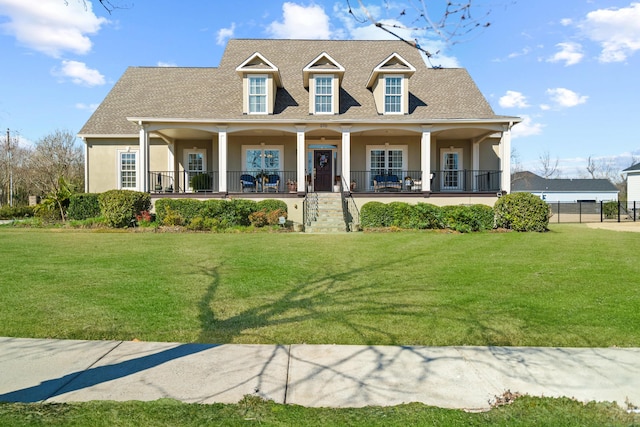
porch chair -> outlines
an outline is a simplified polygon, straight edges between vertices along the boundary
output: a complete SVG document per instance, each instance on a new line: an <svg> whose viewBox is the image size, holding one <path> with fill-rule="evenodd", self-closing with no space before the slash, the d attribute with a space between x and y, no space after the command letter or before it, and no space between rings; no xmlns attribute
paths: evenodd
<svg viewBox="0 0 640 427"><path fill-rule="evenodd" d="M240 177L241 192L244 192L246 188L247 190L255 192L257 188L256 182L256 178L253 176L249 174L242 174Z"/></svg>
<svg viewBox="0 0 640 427"><path fill-rule="evenodd" d="M275 192L279 192L279 187L280 179L279 175L275 174L269 174L264 184L264 187L265 191L269 191L271 189L275 189Z"/></svg>
<svg viewBox="0 0 640 427"><path fill-rule="evenodd" d="M402 186L402 183L397 175L376 175L373 182L374 186L374 191L377 192L381 190L392 189L401 190Z"/></svg>

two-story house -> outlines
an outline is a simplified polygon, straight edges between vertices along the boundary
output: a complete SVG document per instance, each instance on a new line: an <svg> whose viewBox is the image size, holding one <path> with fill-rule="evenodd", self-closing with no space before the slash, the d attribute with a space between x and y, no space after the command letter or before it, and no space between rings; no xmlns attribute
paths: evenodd
<svg viewBox="0 0 640 427"><path fill-rule="evenodd" d="M496 115L465 69L439 69L427 67L419 51L402 41L262 40L239 39L229 41L218 68L158 67L129 67L78 134L86 144L86 192L101 192L111 189L133 189L152 193L152 197L278 197L288 203L290 220L303 221L300 206L309 194L341 190L361 205L369 200L423 202L438 204L483 203L493 205L498 194L510 190L510 130L520 118Z"/></svg>

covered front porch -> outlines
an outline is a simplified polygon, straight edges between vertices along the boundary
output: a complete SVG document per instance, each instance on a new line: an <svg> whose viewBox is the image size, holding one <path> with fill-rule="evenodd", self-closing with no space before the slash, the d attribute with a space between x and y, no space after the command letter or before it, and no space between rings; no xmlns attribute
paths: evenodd
<svg viewBox="0 0 640 427"><path fill-rule="evenodd" d="M510 125L488 120L452 124L410 125L388 124L344 125L325 123L298 125L287 125L267 123L213 125L201 123L167 122L136 119L140 126L140 168L137 172L140 190L153 193L180 194L194 194L208 196L242 195L248 197L276 194L282 197L304 195L310 192L330 192L347 191L355 195L409 195L497 193L510 190L509 168L510 146Z"/></svg>

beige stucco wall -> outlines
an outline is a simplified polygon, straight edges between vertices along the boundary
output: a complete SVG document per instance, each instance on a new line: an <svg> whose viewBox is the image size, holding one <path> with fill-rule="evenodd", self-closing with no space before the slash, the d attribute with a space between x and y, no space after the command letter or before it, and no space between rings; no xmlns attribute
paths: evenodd
<svg viewBox="0 0 640 427"><path fill-rule="evenodd" d="M139 160L139 141L136 137L129 139L113 139L87 140L88 191L92 193L99 193L118 188L118 176L119 164L118 153L122 151L127 151L136 152ZM168 167L168 146L164 141L157 139L150 139L150 170L161 171L166 171Z"/></svg>

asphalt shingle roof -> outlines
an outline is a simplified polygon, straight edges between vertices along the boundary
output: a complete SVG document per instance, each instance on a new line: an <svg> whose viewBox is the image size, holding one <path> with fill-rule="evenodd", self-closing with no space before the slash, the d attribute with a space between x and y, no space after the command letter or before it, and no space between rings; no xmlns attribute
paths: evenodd
<svg viewBox="0 0 640 427"><path fill-rule="evenodd" d="M511 189L512 192L612 192L616 192L619 190L607 179L549 179L541 177L531 172L526 171L515 173L512 178Z"/></svg>
<svg viewBox="0 0 640 427"><path fill-rule="evenodd" d="M295 121L326 121L329 117L309 115L309 94L303 83L303 69L324 51L345 69L340 95L340 115L329 118L346 122L368 120L382 121L423 120L426 124L429 120L450 119L508 119L496 115L465 69L435 69L427 67L419 51L401 41L272 40L238 39L229 41L218 67L207 68L171 67L129 67L79 133L89 135L137 134L137 128L125 117L208 120L221 122L233 120L257 120L255 116L242 114L242 79L235 69L254 54L259 53L279 69L283 85L277 92L275 112L272 118ZM403 116L382 116L377 113L372 92L365 87L373 69L393 53L398 54L418 70L409 80L410 102L410 114Z"/></svg>

